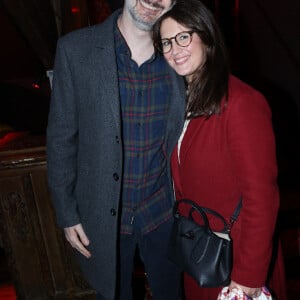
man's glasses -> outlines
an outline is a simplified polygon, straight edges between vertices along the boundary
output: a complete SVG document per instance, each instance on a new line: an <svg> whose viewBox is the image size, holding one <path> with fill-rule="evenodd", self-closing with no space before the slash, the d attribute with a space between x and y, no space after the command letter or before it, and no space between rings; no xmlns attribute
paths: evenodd
<svg viewBox="0 0 300 300"><path fill-rule="evenodd" d="M186 47L189 46L192 41L192 34L195 32L193 31L184 31L179 33L175 36L174 37L161 39L161 40L158 46L159 51L165 54L171 51L172 47L172 39L174 39L178 46L182 47Z"/></svg>

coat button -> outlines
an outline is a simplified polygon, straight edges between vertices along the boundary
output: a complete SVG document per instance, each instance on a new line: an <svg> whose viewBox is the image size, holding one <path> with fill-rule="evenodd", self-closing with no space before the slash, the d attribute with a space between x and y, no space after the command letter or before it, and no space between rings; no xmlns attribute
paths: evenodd
<svg viewBox="0 0 300 300"><path fill-rule="evenodd" d="M114 173L113 176L114 180L117 181L119 180L119 175L116 173Z"/></svg>
<svg viewBox="0 0 300 300"><path fill-rule="evenodd" d="M114 216L116 215L116 210L112 208L110 211L111 215Z"/></svg>

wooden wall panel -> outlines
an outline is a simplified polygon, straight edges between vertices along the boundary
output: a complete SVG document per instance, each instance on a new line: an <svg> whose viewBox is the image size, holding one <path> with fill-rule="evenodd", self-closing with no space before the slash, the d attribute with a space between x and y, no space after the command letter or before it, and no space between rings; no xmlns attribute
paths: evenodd
<svg viewBox="0 0 300 300"><path fill-rule="evenodd" d="M11 273L19 300L63 299L82 299L91 300L95 299L95 291L89 287L82 275L73 257L71 248L65 240L62 230L56 226L55 216L51 201L47 183L47 177L46 162L38 155L21 151L22 158L18 157L18 152L6 152L6 157L0 155L1 162L0 167L0 232Z"/></svg>

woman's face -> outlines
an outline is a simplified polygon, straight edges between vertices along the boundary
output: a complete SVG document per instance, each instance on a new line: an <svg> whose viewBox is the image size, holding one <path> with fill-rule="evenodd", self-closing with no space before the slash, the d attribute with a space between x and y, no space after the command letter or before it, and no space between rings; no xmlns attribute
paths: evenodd
<svg viewBox="0 0 300 300"><path fill-rule="evenodd" d="M184 47L177 44L174 38L177 35L182 32L189 32L191 29L180 24L171 18L167 18L162 22L160 30L161 38L164 45L164 41L168 44L171 40L171 50L163 55L171 67L180 75L186 77L187 81L189 81L196 70L202 66L205 62L205 53L206 46L202 42L200 38L197 33L192 33L191 36L192 40L189 45ZM184 35L183 38L188 38L188 35ZM172 39L170 40L163 40L163 39Z"/></svg>

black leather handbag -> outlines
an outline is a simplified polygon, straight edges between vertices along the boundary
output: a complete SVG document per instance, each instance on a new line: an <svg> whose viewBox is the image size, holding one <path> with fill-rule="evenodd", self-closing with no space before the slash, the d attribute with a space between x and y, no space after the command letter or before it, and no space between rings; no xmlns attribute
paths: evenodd
<svg viewBox="0 0 300 300"><path fill-rule="evenodd" d="M169 259L196 280L201 287L219 287L228 285L230 281L230 276L232 268L232 241L230 237L230 230L234 222L237 218L243 201L241 199L234 213L231 218L231 222L227 223L223 216L211 209L205 207L201 207L189 199L183 199L175 202L174 211L174 223L171 234L168 251ZM224 224L224 228L219 232L215 232L211 230L207 214L212 214ZM181 203L185 203L189 205L189 212L187 217L180 214L178 208ZM201 225L195 222L195 214L199 214L204 223Z"/></svg>

